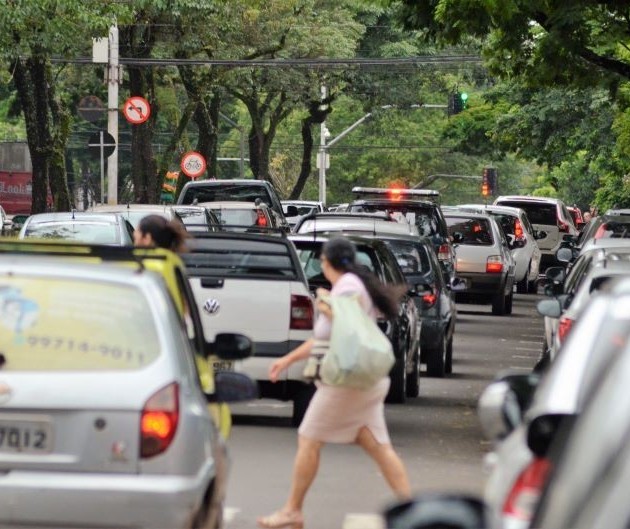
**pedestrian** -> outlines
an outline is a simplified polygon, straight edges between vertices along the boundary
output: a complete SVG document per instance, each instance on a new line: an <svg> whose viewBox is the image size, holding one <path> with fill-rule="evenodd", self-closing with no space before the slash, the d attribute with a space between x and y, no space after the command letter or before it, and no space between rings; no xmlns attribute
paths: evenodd
<svg viewBox="0 0 630 529"><path fill-rule="evenodd" d="M591 221L592 217L590 211L586 211L583 215L584 224L586 224Z"/></svg>
<svg viewBox="0 0 630 529"><path fill-rule="evenodd" d="M182 223L176 220L168 220L160 215L154 214L143 217L134 231L133 235L135 247L155 247L164 248L172 251L178 253L185 251L185 241L189 236Z"/></svg>
<svg viewBox="0 0 630 529"><path fill-rule="evenodd" d="M278 510L270 515L258 518L259 527L270 529L303 527L304 523L302 510L305 497L317 473L321 448L326 443L359 444L377 464L394 493L401 499L409 499L410 487L406 470L401 460L391 444L384 416L384 401L390 387L390 378L386 376L370 388L366 390L327 385L320 381L316 381L317 388L298 431L298 444L294 464L291 487L286 503ZM320 259L323 274L332 285L331 296L358 294L362 306L374 319L379 312L390 319L398 314L398 292L387 288L367 269L356 264L356 251L353 244L343 237L337 237L329 240L323 247ZM296 361L308 359L315 342L330 339L331 317L344 317L339 314L332 315L328 304L318 300L319 315L314 328L314 336L286 355L277 360L270 366L269 377L272 382L277 381L280 374ZM319 288L318 299L328 292Z"/></svg>

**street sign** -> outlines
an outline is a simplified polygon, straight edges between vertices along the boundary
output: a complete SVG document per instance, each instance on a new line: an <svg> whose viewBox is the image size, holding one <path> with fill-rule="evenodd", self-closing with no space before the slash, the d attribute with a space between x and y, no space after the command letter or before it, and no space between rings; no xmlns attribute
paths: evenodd
<svg viewBox="0 0 630 529"><path fill-rule="evenodd" d="M104 117L105 109L102 101L96 96L90 95L82 98L79 103L78 111L80 116L84 119L90 122L95 122Z"/></svg>
<svg viewBox="0 0 630 529"><path fill-rule="evenodd" d="M106 131L98 131L91 134L88 141L88 146L91 154L96 157L100 157L102 147L103 157L109 157L114 151L116 147L116 143L114 137Z"/></svg>
<svg viewBox="0 0 630 529"><path fill-rule="evenodd" d="M148 102L145 98L138 96L132 96L124 102L123 113L128 122L132 124L141 124L147 121L150 115L150 106Z"/></svg>
<svg viewBox="0 0 630 529"><path fill-rule="evenodd" d="M193 151L186 152L182 158L180 166L185 175L193 179L195 179L202 175L206 170L206 162L204 157L200 153Z"/></svg>

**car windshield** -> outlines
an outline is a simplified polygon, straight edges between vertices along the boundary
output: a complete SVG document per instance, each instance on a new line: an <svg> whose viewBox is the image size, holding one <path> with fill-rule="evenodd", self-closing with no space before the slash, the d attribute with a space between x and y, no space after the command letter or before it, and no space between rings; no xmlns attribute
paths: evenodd
<svg viewBox="0 0 630 529"><path fill-rule="evenodd" d="M97 371L112 370L125 371L143 368L153 362L160 355L160 344L155 322L145 296L136 287L115 285L109 283L53 277L30 277L7 275L0 277L0 347L5 361L0 371Z"/></svg>
<svg viewBox="0 0 630 529"><path fill-rule="evenodd" d="M214 209L212 210L222 225L252 226L256 224L258 217L257 211L253 209Z"/></svg>
<svg viewBox="0 0 630 529"><path fill-rule="evenodd" d="M298 247L297 251L300 262L303 268L308 281L317 283L328 282L322 272L320 259L321 249L320 245L314 246L310 245L307 247ZM375 269L372 259L365 249L357 248L356 259L357 263L366 267L374 273Z"/></svg>
<svg viewBox="0 0 630 529"><path fill-rule="evenodd" d="M307 205L296 205L297 213L298 216L302 216L307 215L313 213L317 213L319 210L317 206ZM283 209L285 214L287 214L287 211L289 206L284 204Z"/></svg>
<svg viewBox="0 0 630 529"><path fill-rule="evenodd" d="M490 246L494 244L490 223L487 219L479 218L446 217L446 221L448 226L449 234L454 237L456 243L477 246Z"/></svg>
<svg viewBox="0 0 630 529"><path fill-rule="evenodd" d="M183 204L192 204L196 198L198 203L207 202L232 201L237 201L254 202L259 199L268 206L272 208L272 203L271 198L264 187L259 185L239 184L227 184L223 183L219 185L209 185L202 187L191 187L186 190L183 199Z"/></svg>
<svg viewBox="0 0 630 529"><path fill-rule="evenodd" d="M524 209L529 219L532 224L547 225L557 225L557 212L555 204L534 203L523 201L501 201L500 205L514 207Z"/></svg>
<svg viewBox="0 0 630 529"><path fill-rule="evenodd" d="M87 243L104 244L118 244L120 239L117 225L110 223L77 221L68 221L64 222L54 222L38 223L29 225L25 233L25 237L30 238L55 239L60 239Z"/></svg>
<svg viewBox="0 0 630 529"><path fill-rule="evenodd" d="M384 212L389 213L391 217L398 221L405 221L413 225L417 226L420 236L431 236L439 233L439 224L435 215L431 209L420 206L417 207L403 204L386 203L388 204L356 204L349 206L348 211L357 212L366 212L370 213L379 212Z"/></svg>

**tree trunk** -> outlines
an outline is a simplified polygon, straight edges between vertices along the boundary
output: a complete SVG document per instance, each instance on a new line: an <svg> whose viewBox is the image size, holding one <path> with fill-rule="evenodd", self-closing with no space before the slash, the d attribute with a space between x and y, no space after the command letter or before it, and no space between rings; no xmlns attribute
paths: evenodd
<svg viewBox="0 0 630 529"><path fill-rule="evenodd" d="M302 129L301 129L303 144L302 160L300 173L293 189L290 194L289 199L291 200L295 200L299 199L308 178L311 172L311 160L313 144L313 138L311 128L311 118L310 116L302 120Z"/></svg>

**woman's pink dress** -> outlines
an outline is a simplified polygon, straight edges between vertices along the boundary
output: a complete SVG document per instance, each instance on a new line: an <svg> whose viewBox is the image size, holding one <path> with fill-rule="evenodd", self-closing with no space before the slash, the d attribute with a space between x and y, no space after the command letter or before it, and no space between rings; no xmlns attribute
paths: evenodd
<svg viewBox="0 0 630 529"><path fill-rule="evenodd" d="M384 416L384 401L390 386L390 377L384 377L370 389L362 390L332 386L317 382L317 388L298 431L300 435L312 439L330 443L354 443L360 430L364 425L370 430L377 441L382 444L389 444L390 440ZM368 292L359 277L351 273L346 273L337 282L331 290L331 296L340 295L359 294L362 306L375 320L377 313ZM320 315L315 323L314 338L320 340L330 339L331 321L324 315Z"/></svg>

